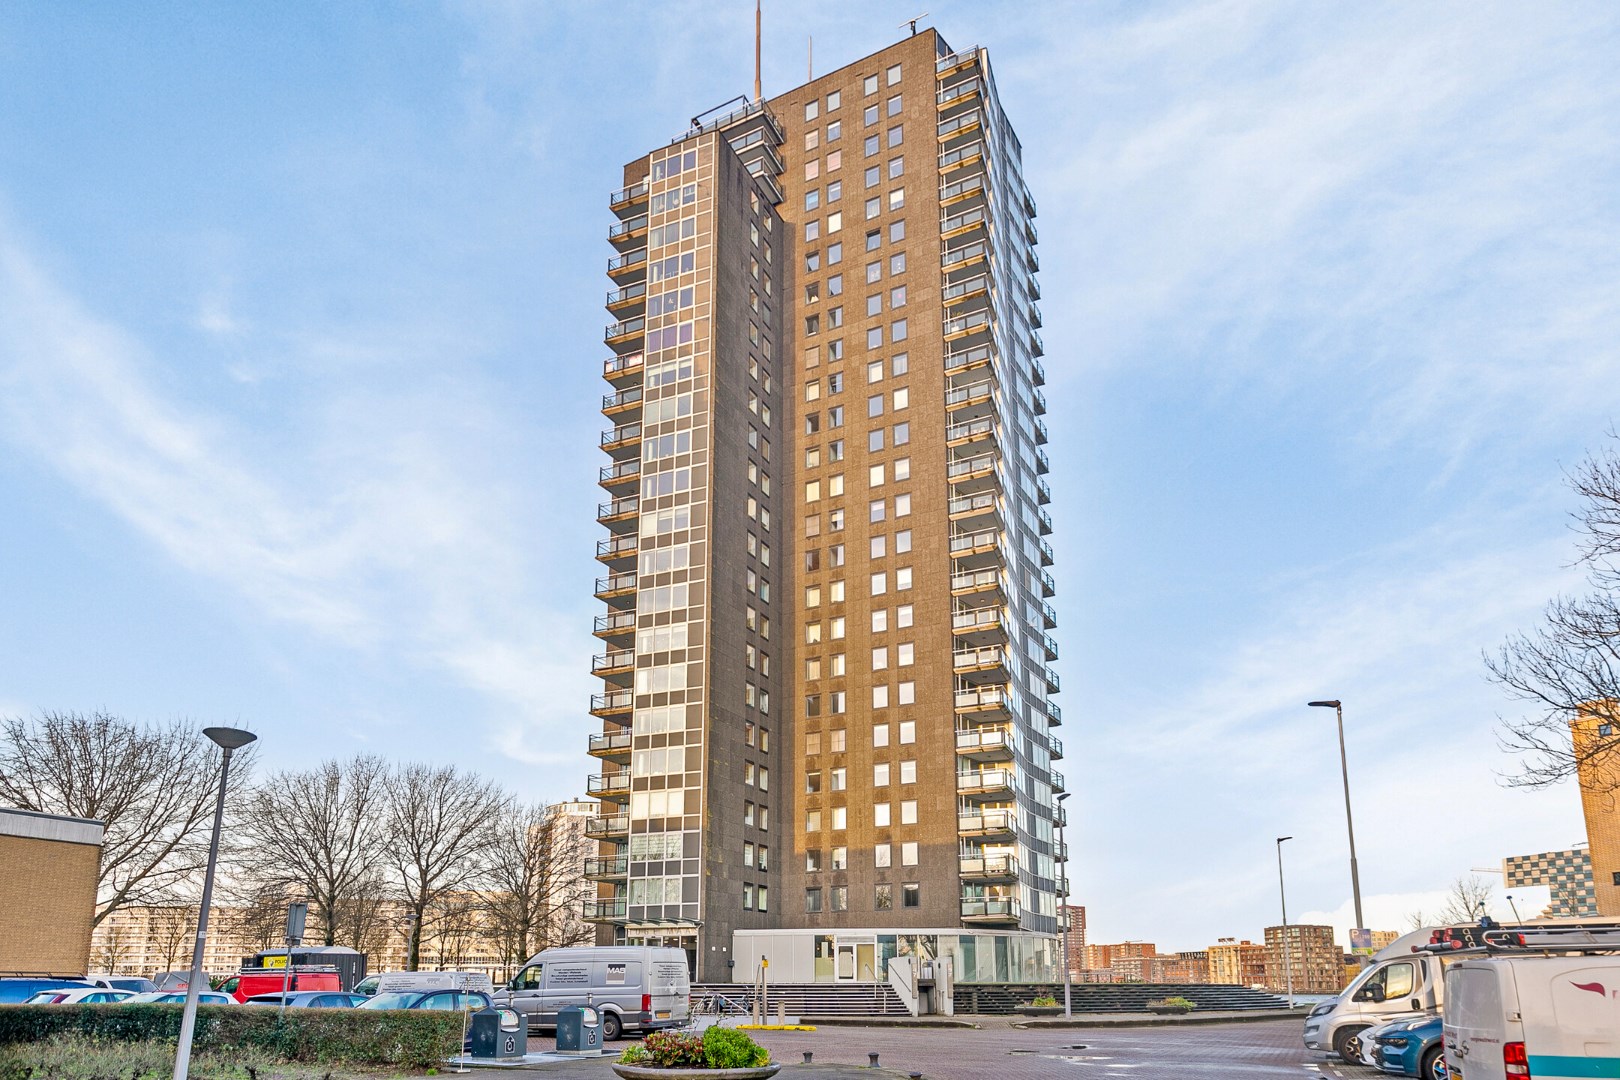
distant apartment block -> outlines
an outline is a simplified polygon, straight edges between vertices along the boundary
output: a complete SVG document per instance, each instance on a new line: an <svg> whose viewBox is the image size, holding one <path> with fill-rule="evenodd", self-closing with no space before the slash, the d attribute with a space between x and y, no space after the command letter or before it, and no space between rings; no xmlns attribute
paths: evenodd
<svg viewBox="0 0 1620 1080"><path fill-rule="evenodd" d="M1061 905L1060 910L1068 925L1067 967L1072 976L1086 969L1085 954L1087 939L1086 932L1086 908L1081 905Z"/></svg>
<svg viewBox="0 0 1620 1080"><path fill-rule="evenodd" d="M1265 986L1274 992L1281 992L1291 986L1295 992L1314 994L1337 993L1345 984L1344 952L1335 942L1332 926L1301 924L1265 928Z"/></svg>
<svg viewBox="0 0 1620 1080"><path fill-rule="evenodd" d="M1588 849L1578 847L1559 851L1509 857L1503 860L1504 887L1508 890L1545 886L1549 891L1550 901L1543 914L1548 917L1565 918L1594 917L1599 914L1592 863Z"/></svg>
<svg viewBox="0 0 1620 1080"><path fill-rule="evenodd" d="M1207 949L1209 968L1209 981L1216 984L1250 986L1266 986L1266 945L1230 938L1221 938Z"/></svg>

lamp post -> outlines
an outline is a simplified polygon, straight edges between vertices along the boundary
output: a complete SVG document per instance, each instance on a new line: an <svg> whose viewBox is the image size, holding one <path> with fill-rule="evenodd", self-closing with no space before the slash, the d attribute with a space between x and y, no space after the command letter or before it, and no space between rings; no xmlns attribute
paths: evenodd
<svg viewBox="0 0 1620 1080"><path fill-rule="evenodd" d="M1357 929L1365 929L1355 847L1343 723L1341 702L1337 700L1320 700L1308 702L1309 707L1332 707L1336 711L1344 795L1346 810L1354 909Z"/></svg>
<svg viewBox="0 0 1620 1080"><path fill-rule="evenodd" d="M223 749L223 754L215 814L201 900L193 954L172 1080L187 1080L200 988L199 984L203 979L203 964L207 925L221 833L231 753L256 740L257 735L244 730L221 727L204 728L203 734Z"/></svg>
<svg viewBox="0 0 1620 1080"><path fill-rule="evenodd" d="M1282 914L1282 939L1287 989L1290 1008L1294 1007L1295 1003L1291 966L1291 949L1289 941L1286 901L1281 843L1293 839L1292 835L1276 838L1276 845L1279 876L1279 886Z"/></svg>
<svg viewBox="0 0 1620 1080"><path fill-rule="evenodd" d="M1070 946L1070 939L1069 882L1067 876L1067 854L1063 842L1064 821L1062 804L1071 794L1065 791L1057 795L1056 800L1059 808L1058 829L1058 844L1065 857L1063 863L1063 896L1061 908L1062 924L1062 941L1064 984L1064 1015L1066 1019L1072 1019L1072 980Z"/></svg>

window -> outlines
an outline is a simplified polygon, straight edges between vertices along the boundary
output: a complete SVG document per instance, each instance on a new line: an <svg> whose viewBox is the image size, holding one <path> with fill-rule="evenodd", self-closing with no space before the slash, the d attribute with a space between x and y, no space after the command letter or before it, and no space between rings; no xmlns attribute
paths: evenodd
<svg viewBox="0 0 1620 1080"><path fill-rule="evenodd" d="M898 447L909 443L909 422L903 422L894 425L893 432L893 445Z"/></svg>
<svg viewBox="0 0 1620 1080"><path fill-rule="evenodd" d="M869 558L876 559L884 557L886 553L887 538L882 533L869 538Z"/></svg>
<svg viewBox="0 0 1620 1080"><path fill-rule="evenodd" d="M762 884L757 887L757 901L756 906L759 911L764 911L768 910L768 887Z"/></svg>
<svg viewBox="0 0 1620 1080"><path fill-rule="evenodd" d="M812 128L805 133L805 150L807 151L816 149L819 144L820 138L820 131L816 128Z"/></svg>
<svg viewBox="0 0 1620 1080"><path fill-rule="evenodd" d="M865 248L869 251L875 250L881 246L881 230L871 230L865 234Z"/></svg>
<svg viewBox="0 0 1620 1080"><path fill-rule="evenodd" d="M828 293L829 296L837 296L842 294L843 290L843 274L834 274L827 279Z"/></svg>
<svg viewBox="0 0 1620 1080"><path fill-rule="evenodd" d="M841 231L842 225L842 216L841 212L834 212L829 214L826 220L827 231L829 235Z"/></svg>
<svg viewBox="0 0 1620 1080"><path fill-rule="evenodd" d="M829 267L841 263L842 259L842 248L841 243L833 243L827 246L827 263Z"/></svg>
<svg viewBox="0 0 1620 1080"><path fill-rule="evenodd" d="M902 66L897 64L888 68L886 73L887 85L893 86L897 84L901 81L902 71Z"/></svg>
<svg viewBox="0 0 1620 1080"><path fill-rule="evenodd" d="M839 831L847 829L847 807L832 807L830 813L830 826L833 831Z"/></svg>
<svg viewBox="0 0 1620 1080"><path fill-rule="evenodd" d="M841 192L842 186L841 181L832 181L827 185L826 194L826 202L830 204L841 200ZM830 227L828 231L836 231Z"/></svg>
<svg viewBox="0 0 1620 1080"><path fill-rule="evenodd" d="M841 92L834 90L827 95L825 107L828 113L839 108L841 101Z"/></svg>
<svg viewBox="0 0 1620 1080"><path fill-rule="evenodd" d="M881 348L883 341L883 332L881 327L872 327L867 330L866 339L866 346L868 350L875 350Z"/></svg>
<svg viewBox="0 0 1620 1080"><path fill-rule="evenodd" d="M897 125L888 129L887 138L887 146L892 149L901 145L903 134L903 125Z"/></svg>
<svg viewBox="0 0 1620 1080"><path fill-rule="evenodd" d="M813 220L805 222L805 241L813 241L819 238L820 234L820 224L819 220Z"/></svg>
<svg viewBox="0 0 1620 1080"><path fill-rule="evenodd" d="M821 831L821 815L819 810L808 810L805 815L805 829L806 833L816 833ZM747 823L752 824L751 815ZM747 804L750 808L753 804Z"/></svg>
<svg viewBox="0 0 1620 1080"><path fill-rule="evenodd" d="M874 814L874 826L880 828L889 827L891 824L890 804L886 802L874 804L873 810Z"/></svg>
<svg viewBox="0 0 1620 1080"><path fill-rule="evenodd" d="M819 913L822 909L822 889L818 887L806 888L805 897L805 909L807 913Z"/></svg>
<svg viewBox="0 0 1620 1080"><path fill-rule="evenodd" d="M888 197L888 207L891 211L903 208L905 204L904 188L890 190Z"/></svg>
<svg viewBox="0 0 1620 1080"><path fill-rule="evenodd" d="M871 630L874 632L885 632L888 628L888 614L887 609L876 609L871 612Z"/></svg>
<svg viewBox="0 0 1620 1080"><path fill-rule="evenodd" d="M846 751L846 729L834 729L828 733L828 748L830 753L841 753Z"/></svg>
<svg viewBox="0 0 1620 1080"><path fill-rule="evenodd" d="M883 361L881 360L868 361L867 370L867 381L869 384L881 381L884 376ZM881 439L879 443L877 449L881 449Z"/></svg>
<svg viewBox="0 0 1620 1080"><path fill-rule="evenodd" d="M878 685L873 687L871 692L872 702L872 706L875 710L889 707L889 687L885 685Z"/></svg>
<svg viewBox="0 0 1620 1080"><path fill-rule="evenodd" d="M912 784L917 782L917 763L915 759L910 760L904 760L900 762L900 782L903 784Z"/></svg>
<svg viewBox="0 0 1620 1080"><path fill-rule="evenodd" d="M805 772L806 782L805 791L810 794L819 793L821 789L821 774L819 770L813 770Z"/></svg>
<svg viewBox="0 0 1620 1080"><path fill-rule="evenodd" d="M847 790L847 771L843 766L828 771L829 791L835 792Z"/></svg>
<svg viewBox="0 0 1620 1080"><path fill-rule="evenodd" d="M804 209L808 211L818 208L820 204L820 190L817 188L811 188L806 192L804 200Z"/></svg>
<svg viewBox="0 0 1620 1080"><path fill-rule="evenodd" d="M904 240L905 236L905 224L903 220L894 222L889 226L889 239L891 243L897 243Z"/></svg>
<svg viewBox="0 0 1620 1080"><path fill-rule="evenodd" d="M896 651L896 662L899 667L913 666L915 661L914 643L904 642L898 645Z"/></svg>
<svg viewBox="0 0 1620 1080"><path fill-rule="evenodd" d="M906 842L902 844L902 866L914 866L918 865L919 857L919 846L917 842Z"/></svg>
<svg viewBox="0 0 1620 1080"><path fill-rule="evenodd" d="M903 800L900 804L900 821L902 825L917 823L918 802L914 800Z"/></svg>
<svg viewBox="0 0 1620 1080"><path fill-rule="evenodd" d="M894 356L891 360L891 374L896 377L907 373L909 367L908 353L901 353Z"/></svg>
<svg viewBox="0 0 1620 1080"><path fill-rule="evenodd" d="M880 260L871 262L866 265L866 282L869 284L880 281L882 276L882 265Z"/></svg>
<svg viewBox="0 0 1620 1080"><path fill-rule="evenodd" d="M893 885L886 883L875 884L874 905L875 910L882 911L892 910L893 904Z"/></svg>
<svg viewBox="0 0 1620 1080"><path fill-rule="evenodd" d="M869 220L878 217L881 212L881 199L877 197L873 197L865 200L864 207L865 218Z"/></svg>
<svg viewBox="0 0 1620 1080"><path fill-rule="evenodd" d="M804 168L804 177L806 181L813 180L819 176L819 161L813 159L806 162Z"/></svg>
<svg viewBox="0 0 1620 1080"><path fill-rule="evenodd" d="M879 166L874 165L866 169L864 173L864 186L870 188L878 186L881 182L881 172Z"/></svg>
<svg viewBox="0 0 1620 1080"><path fill-rule="evenodd" d="M818 755L821 751L821 736L819 732L811 732L806 734L806 744L805 753L811 756Z"/></svg>
<svg viewBox="0 0 1620 1080"><path fill-rule="evenodd" d="M883 499L874 500L869 503L869 523L877 523L885 520L885 503Z"/></svg>
<svg viewBox="0 0 1620 1080"><path fill-rule="evenodd" d="M874 748L881 748L889 745L889 726L887 723L874 725L873 730L873 744Z"/></svg>
<svg viewBox="0 0 1620 1080"><path fill-rule="evenodd" d="M831 849L830 865L830 869L835 871L847 869L847 848L843 847L835 847Z"/></svg>
<svg viewBox="0 0 1620 1080"><path fill-rule="evenodd" d="M835 150L828 153L826 160L826 168L829 173L838 170L841 166L841 150Z"/></svg>
<svg viewBox="0 0 1620 1080"><path fill-rule="evenodd" d="M816 272L820 267L820 251L806 253L805 262L806 272Z"/></svg>
<svg viewBox="0 0 1620 1080"><path fill-rule="evenodd" d="M879 787L889 786L890 781L890 765L887 763L876 763L873 767L874 772L873 781L873 787Z"/></svg>
<svg viewBox="0 0 1620 1080"><path fill-rule="evenodd" d="M878 76L875 74L867 76L863 79L863 94L868 95L877 93L879 85Z"/></svg>
<svg viewBox="0 0 1620 1080"><path fill-rule="evenodd" d="M875 596L882 595L887 592L887 576L886 572L878 572L870 575L870 595Z"/></svg>
<svg viewBox="0 0 1620 1080"><path fill-rule="evenodd" d="M893 475L896 481L900 481L909 479L910 473L910 461L909 457L895 459Z"/></svg>
<svg viewBox="0 0 1620 1080"><path fill-rule="evenodd" d="M880 463L869 467L869 487L875 487L882 486L885 482L885 466Z"/></svg>
<svg viewBox="0 0 1620 1080"><path fill-rule="evenodd" d="M897 94L889 98L887 102L887 115L892 117L900 114L903 109L902 95Z"/></svg>
<svg viewBox="0 0 1620 1080"><path fill-rule="evenodd" d="M874 134L866 137L863 146L865 156L870 157L878 154L881 148L879 135Z"/></svg>
<svg viewBox="0 0 1620 1080"><path fill-rule="evenodd" d="M879 116L879 110L878 105L874 104L865 107L863 111L863 121L867 126L877 123Z"/></svg>
<svg viewBox="0 0 1620 1080"><path fill-rule="evenodd" d="M867 414L869 418L883 415L884 405L884 395L878 394L868 397Z"/></svg>
<svg viewBox="0 0 1620 1080"><path fill-rule="evenodd" d="M894 501L895 517L899 518L910 515L911 511L911 500L909 494L896 495Z"/></svg>
<svg viewBox="0 0 1620 1080"><path fill-rule="evenodd" d="M906 257L904 252L900 252L891 256L890 261L890 271L891 275L896 275L905 271L906 267Z"/></svg>
<svg viewBox="0 0 1620 1080"><path fill-rule="evenodd" d="M881 294L875 294L866 297L866 315L869 317L881 314L882 308L882 298Z"/></svg>
<svg viewBox="0 0 1620 1080"><path fill-rule="evenodd" d="M902 897L902 907L907 908L915 908L920 907L920 883L903 883L901 887Z"/></svg>
<svg viewBox="0 0 1620 1080"><path fill-rule="evenodd" d="M874 845L874 863L877 868L884 868L890 866L892 856L891 849L891 845L886 843L882 843Z"/></svg>
<svg viewBox="0 0 1620 1080"><path fill-rule="evenodd" d="M897 308L905 306L907 302L907 292L904 284L890 289L890 308Z"/></svg>
<svg viewBox="0 0 1620 1080"><path fill-rule="evenodd" d="M899 737L898 741L902 745L914 744L916 742L915 725L915 721L902 721L899 725Z"/></svg>
<svg viewBox="0 0 1620 1080"><path fill-rule="evenodd" d="M888 165L888 178L893 179L901 177L904 172L904 160L902 155L889 160Z"/></svg>
<svg viewBox="0 0 1620 1080"><path fill-rule="evenodd" d="M835 912L848 910L848 887L843 885L830 886L829 893L830 909Z"/></svg>
<svg viewBox="0 0 1620 1080"><path fill-rule="evenodd" d="M808 850L806 853L806 872L819 872L822 867L822 855L820 850Z"/></svg>

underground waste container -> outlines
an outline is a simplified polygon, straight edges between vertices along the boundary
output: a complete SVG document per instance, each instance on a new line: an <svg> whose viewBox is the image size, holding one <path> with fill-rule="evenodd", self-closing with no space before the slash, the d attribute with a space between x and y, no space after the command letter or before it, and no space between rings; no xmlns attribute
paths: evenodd
<svg viewBox="0 0 1620 1080"><path fill-rule="evenodd" d="M469 1024L470 1056L477 1058L521 1058L526 1054L527 1026L523 1016L512 1009L491 1007L472 1013Z"/></svg>
<svg viewBox="0 0 1620 1080"><path fill-rule="evenodd" d="M569 1006L560 1009L557 1015L556 1046L557 1052L572 1053L596 1053L602 1050L602 1036L599 1010L593 1006Z"/></svg>

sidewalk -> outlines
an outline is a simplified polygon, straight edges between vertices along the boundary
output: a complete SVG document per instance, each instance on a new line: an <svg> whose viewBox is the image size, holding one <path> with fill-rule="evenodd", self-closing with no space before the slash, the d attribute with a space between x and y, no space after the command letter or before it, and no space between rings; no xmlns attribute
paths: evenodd
<svg viewBox="0 0 1620 1080"><path fill-rule="evenodd" d="M986 1029L991 1028L1011 1028L1033 1030L1056 1028L1146 1027L1259 1022L1286 1019L1304 1019L1305 1010L1274 1010L1204 1011L1186 1014L1165 1016L1135 1012L1121 1013L1077 1013L1070 1017L1026 1017L1019 1015L973 1015L905 1017L850 1015L806 1017L803 1022L812 1026L833 1027Z"/></svg>

